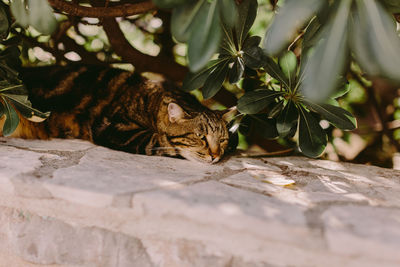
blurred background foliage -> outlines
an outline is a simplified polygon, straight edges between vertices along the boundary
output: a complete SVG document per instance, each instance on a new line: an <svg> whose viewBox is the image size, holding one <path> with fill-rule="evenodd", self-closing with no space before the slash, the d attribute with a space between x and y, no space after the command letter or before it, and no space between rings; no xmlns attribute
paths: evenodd
<svg viewBox="0 0 400 267"><path fill-rule="evenodd" d="M233 127L239 132L239 150L250 156L264 155L273 152L293 153L286 149L291 148L309 156L399 168L400 134L400 42L399 37L400 1L394 0L206 0L155 0L151 1L129 0L1 0L0 5L0 33L2 40L0 47L0 113L7 116L4 134L11 134L19 122L14 107L31 120L40 121L49 115L31 107L22 83L18 78L19 66L61 65L79 63L109 65L133 71L159 73L196 95L204 104L214 109L221 109L238 105L240 113ZM353 130L356 123L351 114L357 118L357 129Z"/></svg>

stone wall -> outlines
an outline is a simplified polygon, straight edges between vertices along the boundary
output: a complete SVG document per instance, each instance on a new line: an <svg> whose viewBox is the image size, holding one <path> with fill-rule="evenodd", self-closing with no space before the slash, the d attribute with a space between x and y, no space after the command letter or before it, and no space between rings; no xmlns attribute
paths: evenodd
<svg viewBox="0 0 400 267"><path fill-rule="evenodd" d="M78 140L29 141L3 138L0 142L0 266L108 266L112 267L133 266L224 266L400 266L400 171L297 157L273 158L230 158L219 164L205 165L177 159L136 155L111 150Z"/></svg>

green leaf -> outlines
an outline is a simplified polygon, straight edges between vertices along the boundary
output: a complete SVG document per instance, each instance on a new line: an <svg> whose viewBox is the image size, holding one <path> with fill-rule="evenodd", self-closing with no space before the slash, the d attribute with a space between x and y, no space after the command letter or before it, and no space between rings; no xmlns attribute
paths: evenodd
<svg viewBox="0 0 400 267"><path fill-rule="evenodd" d="M211 69L205 69L201 71L196 73L187 73L187 75L186 75L182 85L182 90L187 92L192 91L203 86L211 71Z"/></svg>
<svg viewBox="0 0 400 267"><path fill-rule="evenodd" d="M9 67L13 69L19 69L19 68L21 65L20 55L20 51L17 45L12 45L14 46L9 46L0 53L0 59Z"/></svg>
<svg viewBox="0 0 400 267"><path fill-rule="evenodd" d="M220 90L222 85L224 82L229 70L229 58L228 58L218 64L210 74L205 82L203 87L201 91L203 92L203 96L206 100L214 96Z"/></svg>
<svg viewBox="0 0 400 267"><path fill-rule="evenodd" d="M300 107L299 136L299 146L303 154L309 157L315 158L320 156L323 152L327 144L327 136L325 132L321 127L318 120L317 120L308 112L304 109Z"/></svg>
<svg viewBox="0 0 400 267"><path fill-rule="evenodd" d="M221 15L223 22L229 26L229 27L233 27L236 22L238 18L238 15L236 5L234 0L215 0L213 1L218 1L219 6L220 4Z"/></svg>
<svg viewBox="0 0 400 267"><path fill-rule="evenodd" d="M291 87L294 85L297 68L297 58L295 54L291 51L287 51L283 56L279 58L279 64L282 70L285 75L289 80L289 86Z"/></svg>
<svg viewBox="0 0 400 267"><path fill-rule="evenodd" d="M310 22L307 26L303 37L301 54L300 61L300 70L299 72L301 76L304 71L304 66L306 65L308 58L312 55L313 49L317 44L320 39L320 32L321 28L323 28L321 24L320 18L317 13L317 15ZM325 13L329 13L330 10L329 5L328 7L324 7L321 9L326 9ZM326 15L325 16L324 21L326 22L330 16L328 14Z"/></svg>
<svg viewBox="0 0 400 267"><path fill-rule="evenodd" d="M208 1L204 1L193 24L188 42L188 52L189 68L192 72L196 72L203 68L218 49L221 37L221 29L220 24L219 9L216 1L209 3Z"/></svg>
<svg viewBox="0 0 400 267"><path fill-rule="evenodd" d="M54 14L52 9L49 4L47 0L28 0L29 6L29 11L30 23L35 29L44 34L49 35L55 31L57 27L57 21Z"/></svg>
<svg viewBox="0 0 400 267"><path fill-rule="evenodd" d="M400 39L397 33L393 16L385 10L379 2L374 0L362 1L357 0L357 9L360 16L354 15L351 44L353 51L356 57L357 62L361 65L362 69L372 76L380 76L400 82ZM360 30L364 30L364 32L355 32Z"/></svg>
<svg viewBox="0 0 400 267"><path fill-rule="evenodd" d="M253 69L257 69L263 67L265 64L264 59L263 61L264 56L263 52L261 48L257 46L252 46L254 47L250 47L243 49L243 56L244 62L246 66Z"/></svg>
<svg viewBox="0 0 400 267"><path fill-rule="evenodd" d="M19 95L7 94L3 94L3 96L7 98L21 114L23 116L29 120L35 122L41 122L48 118L50 114L50 112L48 112L44 113L36 109L32 108L32 104L31 103L28 99L28 95Z"/></svg>
<svg viewBox="0 0 400 267"><path fill-rule="evenodd" d="M263 59L264 55L262 49L258 46L261 40L261 37L257 36L252 36L245 39L242 49L244 63L247 67L255 69L261 68L263 65Z"/></svg>
<svg viewBox="0 0 400 267"><path fill-rule="evenodd" d="M257 0L243 0L239 6L238 7L239 18L237 24L235 28L238 44L242 45L246 38L248 33L256 18L258 5ZM235 0L231 0L232 2Z"/></svg>
<svg viewBox="0 0 400 267"><path fill-rule="evenodd" d="M343 75L344 69L345 66L349 57L349 52L347 43L348 35L347 29L348 27L348 21L352 0L341 0L333 18L325 27L324 31L322 33L323 40L319 42L309 59L306 60L306 65L302 74L304 79L302 82L300 79L300 89L305 96L316 102L324 102L328 97L337 87L339 81L337 77Z"/></svg>
<svg viewBox="0 0 400 267"><path fill-rule="evenodd" d="M277 137L278 137L278 132L276 128L276 123L275 119L271 119L269 118L264 114L258 114L254 115L247 115L251 117L253 126L255 131L261 136L268 139L273 139Z"/></svg>
<svg viewBox="0 0 400 267"><path fill-rule="evenodd" d="M283 84L286 88L290 88L289 81L278 65L273 59L267 56L264 56L263 59L263 64L264 68L270 76L274 78Z"/></svg>
<svg viewBox="0 0 400 267"><path fill-rule="evenodd" d="M171 18L171 32L178 42L187 42L192 32L193 22L197 20L198 14L200 9L202 5L205 0L201 0L197 1L190 1L186 4L178 7L173 10Z"/></svg>
<svg viewBox="0 0 400 267"><path fill-rule="evenodd" d="M47 1L48 0L13 0L10 7L13 14L18 24L24 27L31 25L32 26L41 33L49 35L54 32L57 26L57 21L54 14L52 9Z"/></svg>
<svg viewBox="0 0 400 267"><path fill-rule="evenodd" d="M326 104L329 104L337 107L341 107L340 106L337 100L331 98L327 100Z"/></svg>
<svg viewBox="0 0 400 267"><path fill-rule="evenodd" d="M18 72L8 66L9 65L4 64L4 62L0 61L0 77L3 78L3 79L13 83L20 83L20 81L18 78ZM8 61L7 59L6 61Z"/></svg>
<svg viewBox="0 0 400 267"><path fill-rule="evenodd" d="M339 77L339 85L337 89L332 93L330 97L334 99L341 97L348 93L350 89L350 84L344 76L340 76L342 77Z"/></svg>
<svg viewBox="0 0 400 267"><path fill-rule="evenodd" d="M280 9L267 31L264 40L264 48L267 54L275 56L285 49L294 38L297 33L319 10L323 6L325 1L317 0L286 0L284 4Z"/></svg>
<svg viewBox="0 0 400 267"><path fill-rule="evenodd" d="M247 38L246 38L243 44L243 45L242 49L244 50L248 48L254 47L258 47L258 45L259 45L261 41L261 37L257 36L251 36Z"/></svg>
<svg viewBox="0 0 400 267"><path fill-rule="evenodd" d="M252 58L253 52L258 65L254 68L259 68L260 58L261 58L257 50L258 43L259 43L261 38L256 36L252 37L248 37L248 32L255 19L257 10L257 0L244 0L239 4L238 9L238 17L234 26L227 25L227 23L222 23L221 26L223 33L223 38L220 47L220 55L228 55L233 58L239 56L239 55L244 57L243 53L248 53ZM225 11L220 11L229 16L232 17L232 14L229 14L229 13ZM219 0L222 1L228 1L234 4L235 0ZM245 65L251 64L245 58ZM223 8L221 5L221 9ZM254 43L258 42L257 44Z"/></svg>
<svg viewBox="0 0 400 267"><path fill-rule="evenodd" d="M25 1L23 0L13 0L10 5L10 9L18 24L22 26L23 27L28 27L29 25L29 16L28 12L26 8Z"/></svg>
<svg viewBox="0 0 400 267"><path fill-rule="evenodd" d="M1 39L5 39L7 36L9 32L9 29L10 25L8 16L6 10L5 11L6 6L2 1L0 4L0 37Z"/></svg>
<svg viewBox="0 0 400 267"><path fill-rule="evenodd" d="M233 35L233 29L229 28L230 27L223 23L221 23L221 28L223 33L223 37L220 45L219 54L221 55L225 55L229 56L234 57L238 54L238 46L235 42Z"/></svg>
<svg viewBox="0 0 400 267"><path fill-rule="evenodd" d="M259 89L245 93L238 101L238 105L237 106L238 110L242 113L249 114L255 114L259 112L265 108L277 98L283 94L282 92L273 91L271 90L262 89Z"/></svg>
<svg viewBox="0 0 400 267"><path fill-rule="evenodd" d="M304 103L308 108L321 115L325 119L338 128L344 130L354 130L357 126L356 120L352 114L342 108L335 106L327 104L316 104L308 101L304 101Z"/></svg>
<svg viewBox="0 0 400 267"><path fill-rule="evenodd" d="M316 15L310 22L305 30L305 32L302 43L302 47L300 61L300 76L302 75L304 71L304 67L306 66L308 58L309 58L311 54L312 56L313 48L317 43L317 42L321 40L317 37L319 37L319 32L321 27L321 23Z"/></svg>
<svg viewBox="0 0 400 267"><path fill-rule="evenodd" d="M242 47L243 57L245 63L247 67L257 69L262 67L262 60L264 56L264 54L262 50L258 45L259 45L261 41L261 37L257 36L251 36L245 39Z"/></svg>
<svg viewBox="0 0 400 267"><path fill-rule="evenodd" d="M188 1L186 0L153 0L153 3L160 8L168 9L170 8L177 7L186 3Z"/></svg>
<svg viewBox="0 0 400 267"><path fill-rule="evenodd" d="M15 130L18 126L19 122L19 117L14 108L8 103L6 99L2 96L3 101L5 105L5 111L6 119L4 123L2 133L3 131L3 136L10 136Z"/></svg>
<svg viewBox="0 0 400 267"><path fill-rule="evenodd" d="M368 30L369 26L363 21L360 16L360 12L352 12L352 18L350 26L350 33L349 31L350 40L349 41L351 49L355 56L356 61L362 68L366 72L373 76L377 76L381 73L379 64L376 58L374 58L378 55L370 53L370 44L364 40L368 40Z"/></svg>
<svg viewBox="0 0 400 267"><path fill-rule="evenodd" d="M228 65L229 61L225 60L216 66L216 67L210 74L205 82L203 87L202 90L203 98L208 99L212 97L220 90L229 70L229 66Z"/></svg>
<svg viewBox="0 0 400 267"><path fill-rule="evenodd" d="M284 137L285 137L291 133L293 128L297 125L299 114L296 106L293 102L293 101L289 100L287 104L280 115L277 118L277 125L276 125L279 136Z"/></svg>
<svg viewBox="0 0 400 267"><path fill-rule="evenodd" d="M234 62L231 69L229 71L229 83L233 84L238 82L243 75L245 67L244 62L242 58L238 57Z"/></svg>
<svg viewBox="0 0 400 267"><path fill-rule="evenodd" d="M205 68L198 72L194 73L189 72L186 76L183 82L182 89L183 90L187 92L194 90L203 86L205 82L210 74L216 67L216 66L222 62L227 59L223 58L225 59L219 59L209 62L209 66Z"/></svg>
<svg viewBox="0 0 400 267"><path fill-rule="evenodd" d="M302 44L302 53L309 49L311 47L317 44L318 38L316 38L321 27L321 23L319 21L318 17L314 17L305 30L305 31Z"/></svg>
<svg viewBox="0 0 400 267"><path fill-rule="evenodd" d="M278 133L276 129L276 123L274 119L268 119L265 114L258 114L254 115L247 115L242 118L240 122L239 128L239 132L244 135L247 136L252 133L255 132L261 136L268 139L272 139L278 137Z"/></svg>
<svg viewBox="0 0 400 267"><path fill-rule="evenodd" d="M280 100L276 105L272 107L268 115L269 118L274 118L278 116L281 112L284 107L284 100Z"/></svg>

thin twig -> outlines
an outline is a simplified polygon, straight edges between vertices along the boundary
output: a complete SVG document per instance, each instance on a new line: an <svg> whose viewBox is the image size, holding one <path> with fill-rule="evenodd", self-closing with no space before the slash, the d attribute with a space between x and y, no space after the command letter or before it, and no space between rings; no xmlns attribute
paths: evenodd
<svg viewBox="0 0 400 267"><path fill-rule="evenodd" d="M83 17L107 18L118 17L124 17L138 14L150 11L156 9L156 7L151 1L147 1L138 3L128 4L122 4L117 6L107 7L90 7L78 5L71 2L67 2L63 0L48 0L51 6L56 9L60 11L69 15Z"/></svg>
<svg viewBox="0 0 400 267"><path fill-rule="evenodd" d="M288 45L287 51L290 51L292 47L298 40L304 36L305 32L306 31L302 31L294 40L289 46Z"/></svg>

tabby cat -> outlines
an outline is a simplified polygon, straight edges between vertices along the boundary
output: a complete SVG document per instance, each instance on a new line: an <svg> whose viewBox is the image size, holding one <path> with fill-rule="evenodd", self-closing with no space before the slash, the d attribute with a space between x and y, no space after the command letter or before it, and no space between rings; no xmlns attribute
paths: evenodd
<svg viewBox="0 0 400 267"><path fill-rule="evenodd" d="M29 98L35 108L44 111L51 111L50 117L42 123L34 123L22 118L20 124L11 137L48 139L52 137L63 138L78 138L91 141L96 144L127 152L151 155L180 156L190 160L212 163L219 161L228 147L229 135L223 113L218 111L213 111L203 106L191 95L180 91L167 82L155 82L145 79L137 74L118 69L99 66L70 65L65 67L55 66L32 68L26 68L21 71L21 78L29 91ZM4 121L4 116L0 122L1 129Z"/></svg>

